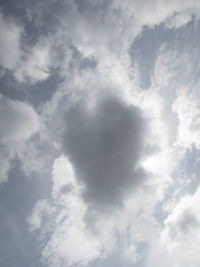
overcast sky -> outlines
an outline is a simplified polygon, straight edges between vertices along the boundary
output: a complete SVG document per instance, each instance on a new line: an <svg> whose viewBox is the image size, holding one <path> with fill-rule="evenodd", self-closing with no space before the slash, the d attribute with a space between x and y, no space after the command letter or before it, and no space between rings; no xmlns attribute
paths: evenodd
<svg viewBox="0 0 200 267"><path fill-rule="evenodd" d="M0 267L7 267L170 267L199 267L200 229L200 78L200 0L17 0L2 0L0 6Z"/></svg>

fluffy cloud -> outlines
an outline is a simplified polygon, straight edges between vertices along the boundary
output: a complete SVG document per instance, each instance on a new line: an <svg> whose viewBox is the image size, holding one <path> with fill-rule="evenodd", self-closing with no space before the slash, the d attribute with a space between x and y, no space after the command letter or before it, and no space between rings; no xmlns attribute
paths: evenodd
<svg viewBox="0 0 200 267"><path fill-rule="evenodd" d="M39 234L39 239L42 246L41 259L43 263L49 266L61 266L64 264L71 265L76 264L82 266L86 266L98 259L106 259L106 257L114 252L120 246L120 261L124 264L132 264L140 261L141 257L138 248L138 244L151 240L159 227L151 215L154 208L155 200L152 199L152 190L144 188L132 196L125 204L123 209L114 209L107 215L99 214L98 210L91 210L87 204L83 201L82 194L82 187L74 173L73 167L69 161L65 156L61 156L55 160L52 174L53 182L50 200L39 200L36 204L28 218L31 231L37 231ZM145 215L140 212L146 210ZM70 248L76 247L75 251ZM147 197L143 198L144 194ZM145 209L148 205L148 210Z"/></svg>
<svg viewBox="0 0 200 267"><path fill-rule="evenodd" d="M170 215L167 218L164 223L164 229L161 235L161 240L156 242L160 243L160 248L157 252L157 263L150 263L156 266L161 266L159 265L165 258L165 264L171 264L171 266L187 266L189 265L194 267L199 266L198 250L200 242L199 236L200 226L200 221L198 205L199 201L200 192L198 188L194 195L187 195L181 198L179 202L175 204L171 211ZM161 256L163 252L162 261Z"/></svg>
<svg viewBox="0 0 200 267"><path fill-rule="evenodd" d="M116 60L121 61L127 60L127 56L130 48L135 38L142 32L143 26L153 27L163 22L169 27L173 27L177 28L184 25L192 19L194 15L198 17L199 11L199 3L195 1L180 3L180 1L174 1L169 4L164 1L142 1L142 2L126 0L122 2L117 0L107 3L104 1L54 1L37 3L33 6L31 2L26 4L26 10L29 19L37 36L35 41L31 44L28 36L30 34L23 29L22 25L26 23L27 17L22 19L19 26L14 19L8 18L1 15L0 23L4 38L1 38L1 51L4 51L1 56L2 66L13 70L16 78L19 82L26 81L33 83L46 80L51 74L50 70L56 66L64 64L66 69L71 60L63 60L64 56L70 58L70 54L74 52L73 47L85 58L94 57L99 63L110 67L114 65ZM43 28L48 29L49 34L39 34ZM52 54L55 54L56 60L52 60ZM23 34L23 44L22 41L22 32Z"/></svg>
<svg viewBox="0 0 200 267"><path fill-rule="evenodd" d="M199 245L198 233L199 231L199 213L196 207L198 202L199 194L199 176L197 171L199 162L199 138L198 138L200 130L199 125L199 106L198 101L199 97L198 82L197 78L199 74L198 54L196 49L197 41L194 36L198 31L196 25L190 25L177 34L178 38L175 43L161 47L159 55L156 64L154 75L152 81L151 90L158 95L162 100L162 109L161 113L167 131L169 140L168 144L171 151L170 159L174 159L174 167L171 172L171 178L168 183L164 198L162 201L162 215L165 219L160 232L154 242L150 245L149 260L146 266L186 266L190 265L195 267L199 265L198 254L197 249Z"/></svg>
<svg viewBox="0 0 200 267"><path fill-rule="evenodd" d="M44 81L49 77L51 67L56 67L63 80L50 101L44 105L42 113L43 131L40 136L43 143L37 152L30 150L30 154L52 154L53 146L58 155L65 154L54 161L52 178L53 182L50 199L41 200L37 203L28 219L31 231L36 231L42 244L41 258L44 264L50 266L77 265L87 265L99 258L104 259L118 247L124 260L124 264L140 264L146 266L176 266L176 259L173 254L177 256L178 266L189 265L189 257L193 257L192 266L198 266L199 262L195 257L199 241L194 235L194 230L198 232L199 217L193 207L197 201L195 196L183 198L179 203L178 189L183 195L183 190L177 187L191 178L181 178L183 170L180 162L194 143L199 150L199 120L198 87L192 88L199 75L198 59L194 60L199 50L194 51L194 47L189 48L184 39L191 39L186 36L180 38L181 30L175 44L169 49L168 45L162 47L158 52L149 90L142 90L139 86L135 57L131 61L129 52L135 37L139 38L144 25L148 26L147 31L154 31L153 26L162 24L174 31L190 22L199 12L199 3L195 1L175 1L168 3L164 1L112 1L108 3L104 1L88 1L51 1L47 8L45 1L29 9L34 27L42 27L53 26L49 34L31 46L16 74L18 80L31 82ZM9 108L14 115L13 123L5 123L4 143L27 140L37 130L37 123L24 128L20 121L27 120L19 110L21 105L30 114L21 102L11 101L12 105L16 104L19 108ZM187 241L193 249L184 258L185 262L181 261L180 251L187 251ZM52 59L54 47L56 57ZM5 155L9 150L2 150ZM91 61L96 63L89 67ZM39 171L44 174L42 166ZM176 207L170 210L174 203ZM12 134L8 131L15 129ZM1 161L6 166L7 162Z"/></svg>
<svg viewBox="0 0 200 267"><path fill-rule="evenodd" d="M49 266L62 266L63 262L69 264L86 265L98 259L105 259L119 247L121 260L125 264L140 261L138 245L152 238L152 234L158 226L152 216L156 202L162 190L158 185L162 185L170 170L166 173L167 165L165 160L157 161L166 154L160 152L160 148L165 146L166 133L163 131L164 123L160 123L160 99L152 94L143 94L130 79L127 66L117 64L106 73L102 65L92 70L87 70L71 76L67 83L63 83L61 88L45 106L43 112L43 116L45 127L45 133L43 137L57 146L58 150L65 153L66 157L60 157L55 160L53 168L53 185L50 199L39 201L29 217L30 229L36 231L43 248L41 255L42 261ZM67 244L75 244L77 250L73 252ZM153 162L157 167L157 171L153 172L150 166ZM147 165L147 160L150 156L154 157ZM141 210L147 215L141 216ZM147 233L152 226L151 234ZM62 136L62 143L58 144ZM148 204L148 211L145 209ZM160 170L162 165L162 175Z"/></svg>
<svg viewBox="0 0 200 267"><path fill-rule="evenodd" d="M51 201L43 200L38 201L31 214L28 219L32 230L40 230L40 232L44 246L42 253L42 260L50 266L62 266L64 263L69 265L76 264L86 265L90 262L98 257L101 253L102 246L101 241L96 239L96 238L87 228L87 226L84 221L84 216L87 208L80 196L80 186L76 181L70 162L63 156L61 156L55 160L53 170L53 178L52 197ZM77 249L72 250L72 246Z"/></svg>
<svg viewBox="0 0 200 267"><path fill-rule="evenodd" d="M191 148L192 145L196 145L199 149L200 144L199 139L200 141L200 111L199 102L196 97L192 96L186 96L183 92L183 95L179 96L175 102L174 101L173 110L176 112L179 119L179 123L178 136L177 136L179 144L187 148Z"/></svg>
<svg viewBox="0 0 200 267"><path fill-rule="evenodd" d="M61 40L65 40L63 44L57 46L58 50L62 51L62 55L66 58L66 51L68 54L70 50L76 51L81 54L84 58L90 58L92 57L105 67L112 67L115 63L115 61L120 62L128 59L129 50L135 39L142 32L143 26L153 27L162 23L169 27L179 28L191 21L194 16L198 18L200 7L198 1L182 2L178 0L168 3L165 1L131 1L127 0L122 2L117 0L108 2L104 1L95 1L87 0L81 1L77 0L71 1L52 1L48 2L48 8L45 2L27 6L31 21L36 28L42 27L47 28L51 25L51 32L47 37L53 45ZM36 71L43 69L43 75L45 76L43 65ZM59 63L63 60L59 56ZM33 72L36 73L35 69Z"/></svg>

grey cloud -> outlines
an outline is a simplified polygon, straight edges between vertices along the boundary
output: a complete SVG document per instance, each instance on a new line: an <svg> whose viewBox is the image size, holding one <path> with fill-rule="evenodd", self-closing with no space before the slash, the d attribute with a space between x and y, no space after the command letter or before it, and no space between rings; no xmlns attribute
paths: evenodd
<svg viewBox="0 0 200 267"><path fill-rule="evenodd" d="M115 96L109 96L99 99L92 108L89 107L91 98L81 100L72 107L67 113L65 119L66 127L63 139L64 150L73 165L78 178L85 186L84 197L87 202L91 202L101 206L107 205L120 204L126 194L134 189L143 182L146 176L144 171L139 164L144 147L145 134L147 126L139 108L131 105L127 104Z"/></svg>
<svg viewBox="0 0 200 267"><path fill-rule="evenodd" d="M194 214L190 211L185 211L187 212L183 213L182 218L181 217L178 223L179 230L183 232L183 233L187 233L196 228L199 228L199 222L195 215L196 214Z"/></svg>
<svg viewBox="0 0 200 267"><path fill-rule="evenodd" d="M7 177L10 166L10 162L14 157L16 153L20 151L20 146L34 134L39 130L39 117L32 107L20 101L14 101L0 95L0 149L1 147L0 154L0 183L6 181L8 177Z"/></svg>
<svg viewBox="0 0 200 267"><path fill-rule="evenodd" d="M8 142L17 141L22 141L27 139L34 133L38 131L39 125L39 118L38 116L32 107L20 101L14 101L9 99L5 97L0 96L0 119L1 123L0 136L0 141L4 143Z"/></svg>
<svg viewBox="0 0 200 267"><path fill-rule="evenodd" d="M22 27L16 23L14 19L9 17L10 18L3 16L0 11L0 27L1 35L4 38L0 38L0 66L1 66L7 69L14 69L21 56L20 43L21 35L23 31Z"/></svg>

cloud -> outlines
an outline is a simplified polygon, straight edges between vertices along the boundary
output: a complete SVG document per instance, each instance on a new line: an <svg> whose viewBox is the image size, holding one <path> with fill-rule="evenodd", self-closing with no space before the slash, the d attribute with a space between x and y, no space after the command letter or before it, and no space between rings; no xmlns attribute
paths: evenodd
<svg viewBox="0 0 200 267"><path fill-rule="evenodd" d="M1 177L0 182L6 181L8 177L7 176L8 171L10 166L11 159L14 157L20 146L22 144L27 140L34 134L39 130L39 117L32 107L29 105L20 101L15 101L2 96L0 96L0 119L1 123L0 136L0 141L1 151L0 156L1 170Z"/></svg>
<svg viewBox="0 0 200 267"><path fill-rule="evenodd" d="M122 2L117 0L108 2L104 1L95 1L87 0L81 1L77 0L71 1L54 1L39 3L34 5L29 4L28 8L33 25L37 28L49 28L51 24L50 34L46 37L54 44L59 43L61 39L64 40L64 44L56 48L63 51L63 56L67 55L65 50L75 48L83 57L88 58L94 57L99 62L105 66L114 66L113 62L117 59L117 61L122 61L126 58L133 43L136 37L142 34L143 26L147 26L151 28L162 23L169 27L179 28L192 20L193 16L198 16L200 8L199 3L195 1L186 1L182 2L178 0L168 3L165 1L134 1L126 0ZM61 62L61 57L58 62Z"/></svg>
<svg viewBox="0 0 200 267"><path fill-rule="evenodd" d="M49 213L51 210L51 209L47 201L48 200L42 199L44 200L39 200L36 204L31 212L30 216L27 219L27 220L30 225L30 230L33 231L39 229L41 226L42 222L41 220L44 215L43 216L43 212L45 212Z"/></svg>
<svg viewBox="0 0 200 267"><path fill-rule="evenodd" d="M118 0L114 1L114 5L122 8L126 14L129 12L135 15L135 21L140 25L144 25L152 27L161 23L167 23L172 20L172 25L177 28L183 25L189 21L189 18L183 19L183 15L189 16L191 21L193 14L199 16L199 12L200 8L198 1L181 1L179 0L167 2L163 0L150 1L146 0L140 1L141 2L127 0L122 2Z"/></svg>
<svg viewBox="0 0 200 267"><path fill-rule="evenodd" d="M0 173L0 184L6 182L8 178L8 173L10 168L10 164L11 160L14 155L14 153L9 149L5 146L1 145L0 146L1 150L0 157L0 164L1 168Z"/></svg>
<svg viewBox="0 0 200 267"><path fill-rule="evenodd" d="M85 58L93 57L99 62L105 66L113 66L116 59L119 61L127 59L128 52L136 37L142 32L143 26L153 27L164 22L169 27L173 27L177 28L184 25L192 19L194 15L198 17L200 8L198 2L192 1L183 3L177 0L169 4L164 1L142 1L140 2L127 0L122 2L117 0L107 3L104 1L66 1L61 0L39 3L37 3L33 6L31 2L22 5L26 10L27 17L20 18L21 24L17 24L15 19L1 15L0 24L4 38L1 38L0 44L1 48L0 60L3 67L13 70L16 79L21 82L26 81L34 83L40 81L45 81L51 74L50 70L56 65L60 65L65 64L65 68L69 64L68 60L63 61L62 57L67 57L66 53L72 53L73 47ZM24 25L28 22L32 24L35 39L33 44L30 43L29 33ZM56 60L52 60L52 53L55 53ZM43 34L44 28L48 33Z"/></svg>
<svg viewBox="0 0 200 267"><path fill-rule="evenodd" d="M195 211L190 212L177 204L177 211L164 208L179 202L177 181L183 174L179 164L187 149L195 143L198 150L199 142L199 119L198 90L192 87L191 77L200 77L192 63L199 50L189 53L187 44L180 45L184 38L188 40L188 35L180 37L182 31L199 11L198 2L178 1L168 3L164 1L113 1L108 4L103 1L87 1L52 1L47 8L45 2L38 6L42 7L39 13L40 19L38 27L44 26L47 19L56 22L55 38L45 38L46 42L37 44L31 48L21 72L22 80L32 76L33 80L45 81L52 63L49 59L52 55L53 47L61 49L55 65L59 70L64 81L58 84L58 89L52 98L44 107L42 115L44 131L41 135L46 146L57 148L57 154L66 154L54 161L52 177L53 184L50 198L37 203L28 219L32 230L36 230L43 247L41 255L44 264L50 266L75 265L87 265L98 259L105 258L118 247L126 262L131 261L146 266L176 266L176 255L180 266L186 264L179 257L181 251L187 251L187 244L182 241L187 239L192 246L193 229L198 230L198 219ZM146 34L141 30L145 24L150 32L159 23L177 33L176 44L162 46L155 57L155 70L151 78L151 87L147 91L140 89L134 76L138 69L131 65L129 49L139 34ZM81 67L83 60L94 60L95 64L92 68ZM196 245L190 255L194 256L197 252ZM38 16L33 12L33 21ZM198 262L193 261L194 267L198 266ZM125 238L125 245L120 241ZM186 260L189 266L189 255ZM63 141L59 144L61 135ZM72 245L77 250L71 250ZM179 26L183 28L178 32ZM52 46L53 41L56 45Z"/></svg>
<svg viewBox="0 0 200 267"><path fill-rule="evenodd" d="M170 46L172 47L165 46L160 49L160 53L156 65L154 75L152 81L152 89L157 92L166 100L163 104L163 109L166 115L166 121L169 122L174 129L172 137L173 142L175 141L177 146L190 150L193 145L199 148L199 134L200 130L199 123L199 105L198 101L199 95L198 84L199 86L198 77L200 67L197 58L199 58L196 46L196 41L194 37L194 33L191 32L192 28L196 35L198 31L197 26L192 25L186 29L187 34L180 34L178 41ZM188 68L183 68L184 64Z"/></svg>
<svg viewBox="0 0 200 267"><path fill-rule="evenodd" d="M101 206L105 204L118 205L129 192L135 189L142 184L144 179L147 179L147 175L140 165L140 162L145 144L145 136L147 129L145 120L140 109L132 105L129 105L114 95L98 96L94 99L88 97L77 102L67 112L65 119L66 126L63 138L64 151L73 165L77 178L85 185L84 197L87 202L93 202Z"/></svg>
<svg viewBox="0 0 200 267"><path fill-rule="evenodd" d="M196 47L198 42L195 37L198 31L198 26L191 24L176 33L176 41L167 44L160 49L150 90L159 95L162 100L161 118L163 118L169 140L168 145L171 152L170 158L174 160L174 166L170 175L171 177L167 186L161 206L161 213L164 218L158 219L163 223L163 228L150 246L148 261L145 266L199 266L198 252L199 242L199 212L197 209L197 204L199 200L199 177L198 170L199 158L198 154L199 148L199 102L198 78L199 73L198 54Z"/></svg>
<svg viewBox="0 0 200 267"><path fill-rule="evenodd" d="M71 265L75 264L79 264L83 266L88 265L90 262L98 257L100 252L98 246L97 240L90 236L90 235L85 228L84 224L76 218L76 221L66 220L60 223L59 227L55 227L53 235L47 245L42 252L42 256L44 261L48 264L48 266L52 266L58 267L64 264ZM72 247L77 249L72 249Z"/></svg>
<svg viewBox="0 0 200 267"><path fill-rule="evenodd" d="M27 33L25 25L26 19L23 17L18 21L15 17L4 15L2 11L0 13L0 28L2 35L0 39L0 66L5 70L11 70L17 82L28 82L33 84L37 82L46 80L50 75L50 69L52 66L53 62L51 62L53 53L51 50L52 46L55 44L54 40L52 36L48 37L38 35L35 41L31 43L28 31ZM50 58L50 53L51 55L51 61Z"/></svg>
<svg viewBox="0 0 200 267"><path fill-rule="evenodd" d="M15 69L17 64L21 57L21 37L23 32L23 28L21 25L17 24L14 18L4 16L1 11L0 14L0 29L1 33L0 44L0 65L4 68L12 70Z"/></svg>
<svg viewBox="0 0 200 267"><path fill-rule="evenodd" d="M94 69L77 72L69 77L68 82L64 82L51 100L45 105L44 112L46 137L52 143L56 142L61 151L65 153L66 158L62 156L55 160L53 168L53 181L52 194L48 202L51 208L51 212L39 212L36 222L38 236L43 248L41 257L44 264L51 266L61 266L65 264L87 265L98 259L105 259L119 247L122 262L129 264L128 261L136 262L142 259L142 253L138 247L151 241L160 229L154 217L155 207L163 197L163 188L172 170L167 130L167 126L162 114L163 98L152 90L144 92L138 88L130 78L128 65L120 65L118 61L112 68L104 68L103 64L99 65ZM76 252L71 251L67 244L75 244ZM121 243L122 238L127 239L127 243L124 247ZM58 144L60 135L62 135L62 143ZM34 208L33 215L28 217L34 219ZM109 212L105 212L108 208ZM30 227L34 229L34 225Z"/></svg>
<svg viewBox="0 0 200 267"><path fill-rule="evenodd" d="M182 3L178 0L168 4L163 1L144 1L140 2L127 0L122 2L117 0L107 3L104 1L65 1L62 0L39 3L35 3L34 7L31 3L21 4L25 8L27 17L20 18L21 24L17 24L15 20L1 15L0 23L4 37L0 40L1 51L9 51L0 55L3 67L14 71L14 75L18 82L27 82L34 83L48 79L51 74L52 68L63 65L63 69L67 70L71 60L71 55L75 50L85 58L93 58L105 66L113 66L117 62L127 60L128 56L129 50L137 36L142 33L143 26L153 27L164 22L169 27L173 27L177 28L184 25L192 19L194 15L198 16L199 12L199 4L195 1ZM31 23L33 28L34 42L30 43L29 33L24 26L27 22ZM45 28L45 34L42 33Z"/></svg>
<svg viewBox="0 0 200 267"><path fill-rule="evenodd" d="M85 225L84 216L87 208L80 195L80 186L77 182L73 172L72 166L66 157L62 156L54 160L53 173L52 197L49 201L45 200L39 200L36 204L28 218L31 231L40 230L40 240L42 243L43 249L41 255L42 261L49 266L61 266L64 264L71 265L76 264L84 266L99 257L102 251L102 240L96 238L88 229L86 223ZM72 246L77 249L72 250Z"/></svg>
<svg viewBox="0 0 200 267"><path fill-rule="evenodd" d="M14 101L7 98L1 96L0 101L0 110L1 122L0 139L2 143L15 142L19 142L28 139L32 135L38 131L39 125L38 121L38 117L33 108L27 104L24 103L19 101Z"/></svg>
<svg viewBox="0 0 200 267"><path fill-rule="evenodd" d="M52 172L52 177L53 181L52 186L51 196L49 200L39 200L36 204L28 218L31 231L37 231L39 240L42 247L41 255L41 259L44 264L50 266L62 266L63 264L70 265L86 266L98 259L105 259L120 247L120 261L124 264L136 262L141 259L137 247L141 242L154 235L157 227L155 220L150 218L153 209L152 194L143 188L140 193L135 194L125 205L125 208L120 210L119 212L113 209L109 214L98 214L98 218L91 229L91 223L85 218L89 215L92 220L91 208L83 201L81 192L82 187L74 173L73 167L69 161L65 156L61 156L55 159ZM140 214L142 209L145 209L145 216ZM72 250L72 245L76 250ZM96 213L97 209L92 211ZM146 210L147 204L149 209ZM144 194L147 197L143 198Z"/></svg>
<svg viewBox="0 0 200 267"><path fill-rule="evenodd" d="M200 109L199 102L195 96L189 95L184 94L184 90L183 89L183 94L177 97L177 98L173 105L173 109L176 113L179 119L178 135L177 137L179 144L187 148L191 148L192 145L196 145L196 147L200 148L200 141L199 143L200 135Z"/></svg>
<svg viewBox="0 0 200 267"><path fill-rule="evenodd" d="M162 233L162 245L168 255L172 260L172 266L198 266L200 263L198 255L198 250L200 242L199 236L200 226L200 218L198 206L200 196L200 192L199 187L196 192L192 195L184 195L179 202L175 204L167 218L164 223L165 227Z"/></svg>
<svg viewBox="0 0 200 267"><path fill-rule="evenodd" d="M51 65L50 55L51 47L50 40L44 38L40 38L37 43L30 48L30 46L26 53L24 53L24 57L23 61L21 61L19 66L18 67L15 72L15 78L20 82L28 82L33 84L40 81L44 81L47 80L50 75L50 71Z"/></svg>

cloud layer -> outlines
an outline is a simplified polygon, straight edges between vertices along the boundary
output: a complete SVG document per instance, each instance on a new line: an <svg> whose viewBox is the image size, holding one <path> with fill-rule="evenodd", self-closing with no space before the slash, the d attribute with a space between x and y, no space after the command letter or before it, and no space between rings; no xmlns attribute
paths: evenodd
<svg viewBox="0 0 200 267"><path fill-rule="evenodd" d="M17 1L2 2L0 10L0 74L1 78L0 95L0 201L0 214L7 214L4 222L13 220L14 230L19 223L25 248L30 255L34 246L38 252L30 267L40 266L49 267L85 266L98 267L114 266L171 267L199 267L199 256L198 258L200 219L198 207L200 179L199 175L200 159L200 120L199 89L200 61L199 50L200 34L199 27L200 3L196 0L188 1L142 0L107 1L101 0L72 0L26 1ZM13 267L17 265L14 258L7 261L6 255L0 251L0 265ZM18 235L11 240L5 239L13 248ZM0 228L4 235L10 230L8 222L8 228ZM19 262L26 262L22 252ZM37 189L31 185L37 184Z"/></svg>

